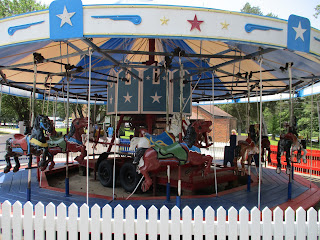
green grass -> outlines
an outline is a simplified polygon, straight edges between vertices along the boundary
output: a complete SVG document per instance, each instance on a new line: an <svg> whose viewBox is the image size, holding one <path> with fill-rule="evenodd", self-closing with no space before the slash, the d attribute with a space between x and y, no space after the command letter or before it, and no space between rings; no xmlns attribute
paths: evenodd
<svg viewBox="0 0 320 240"><path fill-rule="evenodd" d="M56 132L62 132L63 136L64 135L67 133L67 129L65 128L56 128L56 130L55 128Z"/></svg>

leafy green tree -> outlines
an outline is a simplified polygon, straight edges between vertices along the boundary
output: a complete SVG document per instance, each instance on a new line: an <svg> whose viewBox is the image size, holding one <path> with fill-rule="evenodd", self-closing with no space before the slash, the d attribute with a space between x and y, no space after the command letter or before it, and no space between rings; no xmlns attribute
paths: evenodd
<svg viewBox="0 0 320 240"><path fill-rule="evenodd" d="M315 12L314 16L316 19L320 13L320 4L316 6L315 8L316 14Z"/></svg>
<svg viewBox="0 0 320 240"><path fill-rule="evenodd" d="M14 15L40 10L48 8L46 5L39 3L34 0L1 0L0 3L0 18L8 17Z"/></svg>
<svg viewBox="0 0 320 240"><path fill-rule="evenodd" d="M249 2L248 1L240 11L243 12L247 13L251 13L259 15L263 15L272 17L276 17L278 16L272 13L269 13L265 15L260 8L261 7L255 6L251 6Z"/></svg>

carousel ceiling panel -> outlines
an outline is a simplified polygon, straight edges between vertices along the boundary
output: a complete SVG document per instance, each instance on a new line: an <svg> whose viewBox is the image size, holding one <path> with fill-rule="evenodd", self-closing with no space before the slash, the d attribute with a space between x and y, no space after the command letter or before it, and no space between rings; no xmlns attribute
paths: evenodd
<svg viewBox="0 0 320 240"><path fill-rule="evenodd" d="M320 32L309 27L305 18L292 15L288 21L249 14L201 8L175 7L148 5L110 5L82 6L80 1L55 0L48 11L27 14L0 21L0 34L4 37L0 39L0 68L12 85L32 87L34 79L33 52L40 53L45 62L37 64L37 87L39 91L51 87L52 93L66 90L66 72L65 65L69 63L72 67L69 71L71 96L80 95L85 99L88 92L89 66L88 48L93 49L91 62L92 96L106 100L108 84L118 81L117 74L121 71L126 71L126 77L119 80L125 81L129 75L141 80L142 73L148 68L157 70L162 75L166 60L172 60L170 71L176 72L183 63L183 69L187 71L187 78L191 80L194 101L210 100L212 93L212 76L214 73L214 95L217 99L246 97L247 93L247 79L254 95L260 78L260 70L263 84L263 95L288 92L288 65L292 62L293 85L297 91L309 85L311 81L317 82L320 77L320 45L317 39L320 39ZM70 17L70 24L56 17L63 11L62 6L66 6L69 12L75 12L77 18ZM292 26L299 26L306 31L298 33ZM171 81L177 81L180 77L174 77ZM182 50L180 58L178 49ZM73 27L78 30L72 33ZM262 61L260 69L260 57Z"/></svg>

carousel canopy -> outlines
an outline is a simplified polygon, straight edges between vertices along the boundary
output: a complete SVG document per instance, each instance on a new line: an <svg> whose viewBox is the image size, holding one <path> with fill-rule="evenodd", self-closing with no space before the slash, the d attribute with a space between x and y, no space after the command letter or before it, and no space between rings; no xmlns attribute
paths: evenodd
<svg viewBox="0 0 320 240"><path fill-rule="evenodd" d="M151 77L156 85L161 75L169 76L171 82L179 81L181 77L172 73L183 70L184 84L191 83L192 102L210 101L213 94L216 101L241 102L250 94L251 98L260 94L259 82L262 78L262 93L266 99L289 92L290 74L292 78L292 87L296 96L302 96L318 93L317 88L307 88L319 81L320 73L320 31L311 27L309 20L303 17L292 15L286 20L249 14L204 8L151 5L103 5L83 6L81 0L57 0L51 3L49 10L34 12L0 20L0 67L3 85L9 86L4 91L20 95L15 89L32 90L34 81L39 98L57 96L63 98L66 94L68 80L70 87L70 97L86 100L89 93L89 77L91 81L91 98L104 103L108 102L108 88L120 82L128 82L133 79L143 82L148 81L147 71L151 72Z"/></svg>

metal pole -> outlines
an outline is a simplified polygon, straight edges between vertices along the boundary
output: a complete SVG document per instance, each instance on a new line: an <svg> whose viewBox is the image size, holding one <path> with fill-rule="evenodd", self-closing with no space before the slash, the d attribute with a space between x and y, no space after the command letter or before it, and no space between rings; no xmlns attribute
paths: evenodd
<svg viewBox="0 0 320 240"><path fill-rule="evenodd" d="M260 115L259 138L259 178L258 195L258 207L260 210L261 198L261 150L262 126L262 85L262 73L261 69L262 65L262 57L260 60Z"/></svg>
<svg viewBox="0 0 320 240"><path fill-rule="evenodd" d="M215 155L214 147L215 141L215 135L214 130L215 132L214 121L215 114L214 107L214 77L215 73L213 71L212 74L212 118L213 134L213 146L212 144L213 155L212 153L214 164L214 172L215 186L215 190L216 196L218 195L217 178L216 168Z"/></svg>
<svg viewBox="0 0 320 240"><path fill-rule="evenodd" d="M165 70L166 80L166 128L168 128L169 124L169 78L168 76L167 65ZM167 181L168 179L166 190L166 198L167 202L170 202L170 187L171 189L170 182L170 165L167 165Z"/></svg>
<svg viewBox="0 0 320 240"><path fill-rule="evenodd" d="M68 170L69 158L69 152L68 145L67 143L66 160L66 170L65 187L65 193L66 197L70 196L69 191L69 174ZM67 112L66 117L67 115L67 122L66 120L67 126L67 133L69 133L69 114L70 116L69 107L70 106L69 103L70 99L69 98L69 92L70 84L69 73L68 69L66 69L67 81ZM67 58L67 64L69 64L69 57L68 57ZM67 43L67 56L68 56L68 45Z"/></svg>
<svg viewBox="0 0 320 240"><path fill-rule="evenodd" d="M116 164L116 150L117 144L116 146L117 134L119 133L120 125L118 129L118 103L117 98L118 100L118 93L117 95L119 84L118 86L119 80L119 73L117 76L117 84L115 87L115 95L116 101L114 102L115 114L115 126L114 137L111 139L115 140L113 142L114 151L113 168L113 191L112 198L114 201L115 197L115 180L116 182L115 176L116 168L115 170ZM121 121L121 118L120 119Z"/></svg>
<svg viewBox="0 0 320 240"><path fill-rule="evenodd" d="M293 110L292 93L292 72L291 65L293 64L289 63L288 65L289 83L289 108L290 118L289 125L292 129L293 123ZM292 180L293 176L292 171L289 171L288 191L288 200L291 200L292 196ZM293 169L293 164L291 164L291 168ZM291 156L290 157L291 159ZM287 166L288 168L288 165Z"/></svg>
<svg viewBox="0 0 320 240"><path fill-rule="evenodd" d="M312 79L312 88L311 92L312 90L311 97L311 144L310 148L311 146L310 156L311 154L310 158L311 156L310 168L309 173L310 171L310 176L309 181L310 179L310 186L309 186L311 189L311 185L312 171L313 155L313 150L312 152L313 148L312 141L313 125L313 90L314 82Z"/></svg>
<svg viewBox="0 0 320 240"><path fill-rule="evenodd" d="M250 84L249 73L247 76L247 89L248 93L247 110L247 134L249 133L250 125ZM247 187L247 191L250 192L251 190L251 159L248 155L248 170Z"/></svg>
<svg viewBox="0 0 320 240"><path fill-rule="evenodd" d="M86 171L86 198L87 206L89 203L89 143L90 123L90 111L91 93L91 58L92 52L90 48L89 49L89 76L88 95L88 124L87 129L87 152Z"/></svg>
<svg viewBox="0 0 320 240"><path fill-rule="evenodd" d="M179 52L179 56L180 72L180 122L181 120L180 134L182 134L182 124L183 106L183 82L184 78L183 73L183 66L181 62L181 59L180 54ZM176 204L179 209L181 206L181 166L179 166L178 169L178 195L176 199Z"/></svg>

